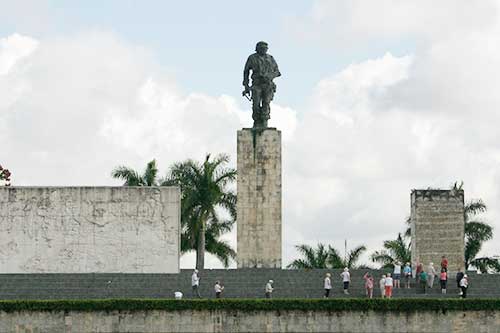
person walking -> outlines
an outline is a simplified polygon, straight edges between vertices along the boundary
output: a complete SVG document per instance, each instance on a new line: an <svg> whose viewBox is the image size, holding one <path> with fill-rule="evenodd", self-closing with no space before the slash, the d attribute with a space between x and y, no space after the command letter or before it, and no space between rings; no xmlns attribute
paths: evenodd
<svg viewBox="0 0 500 333"><path fill-rule="evenodd" d="M223 287L220 283L220 281L216 281L214 287L215 294L216 298L221 298L221 295L224 289L224 285Z"/></svg>
<svg viewBox="0 0 500 333"><path fill-rule="evenodd" d="M386 278L385 281L385 297L388 298L392 298L392 297L393 279L390 273L388 273Z"/></svg>
<svg viewBox="0 0 500 333"><path fill-rule="evenodd" d="M349 269L346 267L345 267L343 272L339 275L342 277L344 294L348 295L349 293L348 288L349 290L350 276Z"/></svg>
<svg viewBox="0 0 500 333"><path fill-rule="evenodd" d="M441 261L441 269L445 269L446 272L448 272L448 259L443 254Z"/></svg>
<svg viewBox="0 0 500 333"><path fill-rule="evenodd" d="M265 297L267 298L271 298L274 289L273 286L274 281L273 280L269 280L265 287Z"/></svg>
<svg viewBox="0 0 500 333"><path fill-rule="evenodd" d="M443 267L441 268L440 277L440 282L441 290L442 294L446 294L447 290L447 270Z"/></svg>
<svg viewBox="0 0 500 333"><path fill-rule="evenodd" d="M426 294L426 289L428 276L426 271L422 270L419 277L420 284L422 289L423 289L423 293Z"/></svg>
<svg viewBox="0 0 500 333"><path fill-rule="evenodd" d="M403 270L403 272L405 279L406 288L410 289L410 282L412 275L412 270L409 262L407 262Z"/></svg>
<svg viewBox="0 0 500 333"><path fill-rule="evenodd" d="M324 281L324 289L325 291L324 298L329 298L330 292L332 287L331 280L331 274L327 272Z"/></svg>
<svg viewBox="0 0 500 333"><path fill-rule="evenodd" d="M401 263L398 261L397 260L394 264L393 276L394 284L393 288L400 288L401 270Z"/></svg>
<svg viewBox="0 0 500 333"><path fill-rule="evenodd" d="M416 280L417 286L420 282L420 277L421 273L423 270L423 265L421 262L420 264L418 260L417 259L416 274Z"/></svg>
<svg viewBox="0 0 500 333"><path fill-rule="evenodd" d="M382 275L380 280L379 281L379 286L381 294L381 298L385 298L385 283L386 275Z"/></svg>
<svg viewBox="0 0 500 333"><path fill-rule="evenodd" d="M461 296L461 298L466 298L467 294L468 285L469 283L467 274L464 274L460 282Z"/></svg>
<svg viewBox="0 0 500 333"><path fill-rule="evenodd" d="M363 277L365 281L365 285L366 293L367 297L371 299L373 296L374 280L372 276L369 272L366 272Z"/></svg>
<svg viewBox="0 0 500 333"><path fill-rule="evenodd" d="M427 271L427 277L428 287L432 289L433 287L434 279L437 274L436 273L433 262L430 262Z"/></svg>
<svg viewBox="0 0 500 333"><path fill-rule="evenodd" d="M459 268L459 269L456 275L457 288L460 290L459 295L462 295L461 287L460 286L460 282L464 276L464 274L462 268Z"/></svg>
<svg viewBox="0 0 500 333"><path fill-rule="evenodd" d="M201 296L199 290L200 278L198 274L199 272L196 268L193 272L191 279L192 289L192 296L195 297L201 298Z"/></svg>

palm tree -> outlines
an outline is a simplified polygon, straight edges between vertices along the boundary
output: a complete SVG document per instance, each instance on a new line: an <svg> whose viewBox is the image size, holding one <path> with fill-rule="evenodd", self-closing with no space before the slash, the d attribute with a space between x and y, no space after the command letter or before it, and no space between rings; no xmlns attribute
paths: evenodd
<svg viewBox="0 0 500 333"><path fill-rule="evenodd" d="M154 159L148 163L145 170L141 176L137 171L125 166L120 166L114 169L111 174L112 178L121 179L125 181L124 186L158 186L158 182L157 178L158 170L156 164L156 160Z"/></svg>
<svg viewBox="0 0 500 333"><path fill-rule="evenodd" d="M319 269L330 268L328 265L329 261L330 251L322 244L318 242L317 248L315 249L308 245L303 244L295 246L298 251L302 256L303 258L293 260L286 268L303 269Z"/></svg>
<svg viewBox="0 0 500 333"><path fill-rule="evenodd" d="M351 269L361 267L357 265L360 256L367 248L363 245L359 246L354 249L349 251L346 258L342 258L338 250L330 245L326 246L319 242L316 249L304 244L295 246L297 250L301 253L302 258L293 260L286 268L303 269L309 269L342 268L347 267Z"/></svg>
<svg viewBox="0 0 500 333"><path fill-rule="evenodd" d="M229 258L235 258L236 253L227 242L219 239L222 234L231 230L236 220L236 193L227 187L232 185L236 178L236 169L224 167L229 161L229 156L221 154L211 161L209 153L202 164L191 160L173 164L166 178L161 181L161 185L177 185L181 187L182 196L181 205L181 222L182 226L181 249L183 253L193 250L196 250L196 268L203 269L204 263L205 251L213 254L221 260L226 268L229 264ZM227 213L228 218L222 218L221 214Z"/></svg>
<svg viewBox="0 0 500 333"><path fill-rule="evenodd" d="M482 267L487 270L486 266L494 268L495 266L491 260L478 260L481 258L475 258L480 251L483 243L493 237L492 227L488 224L474 219L478 214L485 212L487 208L483 201L479 199L480 200L473 200L465 205L465 266L467 270L472 265L479 268ZM478 267L474 264L480 265Z"/></svg>
<svg viewBox="0 0 500 333"><path fill-rule="evenodd" d="M379 251L375 251L371 256L371 261L381 263L383 268L390 268L394 267L394 264L397 260L401 263L411 262L411 247L409 242L407 243L405 239L406 237L402 236L401 233L398 233L398 237L394 240L390 240L384 241L384 249Z"/></svg>
<svg viewBox="0 0 500 333"><path fill-rule="evenodd" d="M329 246L329 252L330 254L329 259L329 263L331 268L346 268L353 269L357 268L366 267L365 265L358 265L357 263L361 255L366 251L366 248L363 244L353 249L348 252L345 258L342 258L339 251L333 247Z"/></svg>

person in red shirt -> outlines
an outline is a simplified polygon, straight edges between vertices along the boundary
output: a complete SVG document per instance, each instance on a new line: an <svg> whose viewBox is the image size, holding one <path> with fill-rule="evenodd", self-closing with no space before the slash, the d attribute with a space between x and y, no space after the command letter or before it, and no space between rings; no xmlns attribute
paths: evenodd
<svg viewBox="0 0 500 333"><path fill-rule="evenodd" d="M416 279L417 285L419 284L420 280L420 275L423 270L423 264L418 262L417 260L416 275Z"/></svg>
<svg viewBox="0 0 500 333"><path fill-rule="evenodd" d="M440 280L441 290L442 294L446 294L447 284L447 273L444 267L443 269L442 267L440 275Z"/></svg>
<svg viewBox="0 0 500 333"><path fill-rule="evenodd" d="M444 269L447 273L448 269L448 262L447 258L443 255L442 257L441 264L441 269Z"/></svg>

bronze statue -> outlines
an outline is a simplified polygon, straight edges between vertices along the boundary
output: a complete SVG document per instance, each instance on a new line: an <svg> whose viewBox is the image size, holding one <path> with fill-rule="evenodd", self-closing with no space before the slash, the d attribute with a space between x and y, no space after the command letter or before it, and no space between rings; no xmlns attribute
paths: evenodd
<svg viewBox="0 0 500 333"><path fill-rule="evenodd" d="M256 44L256 53L249 56L245 64L243 84L245 88L242 94L250 100L252 100L252 117L254 121L253 128L267 128L267 122L270 117L270 103L276 91L276 86L272 79L281 76L276 62L272 56L267 54L268 46L266 42L261 41ZM252 86L249 86L249 76L251 70Z"/></svg>

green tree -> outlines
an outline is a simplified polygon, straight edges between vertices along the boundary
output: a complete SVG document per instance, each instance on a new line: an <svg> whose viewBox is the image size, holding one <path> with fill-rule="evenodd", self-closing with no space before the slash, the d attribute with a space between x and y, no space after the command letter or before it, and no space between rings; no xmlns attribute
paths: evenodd
<svg viewBox="0 0 500 333"><path fill-rule="evenodd" d="M496 267L494 259L488 258L476 258L481 249L484 242L493 238L493 229L489 224L480 221L475 218L481 213L486 212L487 208L483 201L479 199L470 201L469 203L465 205L465 268L468 269L473 266L485 272L489 269L495 269Z"/></svg>
<svg viewBox="0 0 500 333"><path fill-rule="evenodd" d="M348 252L346 258L342 258L339 251L330 245L326 246L319 242L316 249L312 247L304 244L295 246L302 257L294 260L287 266L287 268L300 269L323 269L327 268L331 269L336 268L342 268L347 267L351 269L362 267L357 265L360 257L367 248L363 245L359 246Z"/></svg>
<svg viewBox="0 0 500 333"><path fill-rule="evenodd" d="M394 267L394 263L398 261L401 263L411 262L411 246L409 242L406 242L406 237L401 235L399 232L397 238L394 240L388 240L384 241L384 249L379 251L375 251L371 256L371 260L381 264L383 268L390 268Z"/></svg>
<svg viewBox="0 0 500 333"><path fill-rule="evenodd" d="M197 269L204 268L204 250L214 255L228 268L230 258L235 259L236 253L227 242L220 240L220 236L232 230L236 217L236 196L233 191L227 189L236 178L236 170L223 167L228 161L227 155L221 155L211 162L208 154L205 162L201 165L191 160L185 162L172 164L169 174L165 179L158 179L158 169L155 160L150 161L142 174L129 167L121 166L114 169L111 174L113 178L124 180L124 186L161 186L176 185L180 186L182 191L181 206L181 254L194 250L197 251ZM225 219L220 217L225 211L229 217ZM205 244L204 249L200 251L201 244Z"/></svg>
<svg viewBox="0 0 500 333"><path fill-rule="evenodd" d="M236 169L225 167L230 158L226 155L218 155L211 161L209 153L203 163L190 160L173 164L166 178L162 180L161 185L177 185L181 187L182 194L181 207L181 218L182 226L181 249L183 253L194 250L196 254L196 266L199 270L204 268L205 251L214 254L227 268L230 258L235 259L236 253L227 242L219 239L222 234L231 230L236 220L236 195L231 188L236 178Z"/></svg>
<svg viewBox="0 0 500 333"><path fill-rule="evenodd" d="M301 254L302 258L296 259L291 262L286 268L301 269L317 269L332 268L328 266L329 260L330 252L328 248L326 248L324 244L318 243L317 248L315 249L308 245L304 244L295 246L299 253Z"/></svg>
<svg viewBox="0 0 500 333"><path fill-rule="evenodd" d="M128 167L124 166L120 166L114 169L110 175L114 178L124 180L124 186L158 186L158 181L157 177L158 171L156 164L156 160L153 160L148 163L145 170L142 175L138 172Z"/></svg>

